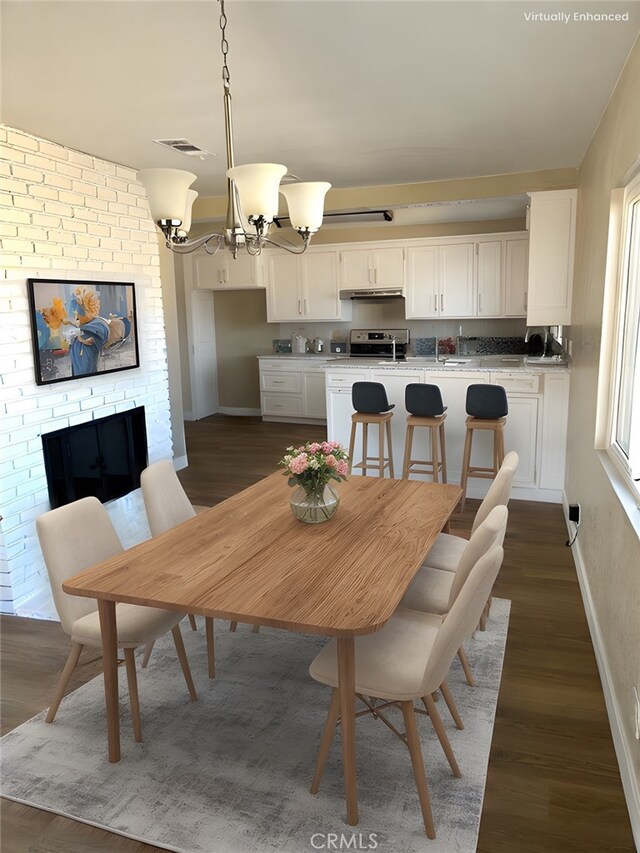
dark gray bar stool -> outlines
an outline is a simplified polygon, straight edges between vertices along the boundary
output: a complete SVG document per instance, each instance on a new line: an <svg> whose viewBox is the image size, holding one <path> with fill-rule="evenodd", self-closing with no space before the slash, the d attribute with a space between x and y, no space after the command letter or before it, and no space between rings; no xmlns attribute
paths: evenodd
<svg viewBox="0 0 640 853"><path fill-rule="evenodd" d="M380 383L374 382L355 382L352 387L352 404L355 412L352 416L352 424L349 449L350 471L354 469L362 469L363 476L367 476L367 469L377 469L379 477L384 477L385 470L388 466L390 478L394 478L391 431L391 419L394 415L390 410L394 408L394 404L389 404L384 386ZM370 424L378 425L379 443L379 451L378 456L368 456L368 428ZM358 423L362 425L363 432L362 461L354 465L353 458ZM386 433L388 457L384 455L385 432Z"/></svg>
<svg viewBox="0 0 640 853"><path fill-rule="evenodd" d="M475 384L467 387L466 405L467 417L461 484L463 491L461 503L461 513L464 509L466 497L467 482L469 477L494 479L497 474L505 455L504 444L504 428L509 410L505 388L499 385ZM493 431L493 467L479 467L471 465L471 457L473 433L476 429Z"/></svg>
<svg viewBox="0 0 640 853"><path fill-rule="evenodd" d="M411 383L405 387L405 407L408 411L403 470L403 478L409 478L410 473L417 473L431 475L434 482L438 482L439 472L442 471L442 482L447 483L447 475L444 428L446 413L439 387L431 384ZM431 460L415 460L411 458L414 433L416 427L429 428L431 445ZM440 439L440 459L438 459L438 435Z"/></svg>

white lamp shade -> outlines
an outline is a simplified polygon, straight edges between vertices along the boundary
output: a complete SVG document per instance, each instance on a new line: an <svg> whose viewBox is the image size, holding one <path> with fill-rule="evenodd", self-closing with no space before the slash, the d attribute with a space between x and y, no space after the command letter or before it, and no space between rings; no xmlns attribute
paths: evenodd
<svg viewBox="0 0 640 853"><path fill-rule="evenodd" d="M324 201L327 191L331 188L331 184L327 182L303 182L288 184L280 188L280 192L284 195L287 202L289 217L292 225L295 229L315 232L321 227L323 219Z"/></svg>
<svg viewBox="0 0 640 853"><path fill-rule="evenodd" d="M193 205L198 195L197 191L191 190L187 190L187 200L186 207L182 223L181 229L188 233L191 227L192 221L192 215Z"/></svg>
<svg viewBox="0 0 640 853"><path fill-rule="evenodd" d="M187 171L165 168L152 168L139 171L137 177L146 189L152 217L155 222L163 219L184 221L187 204L187 195L189 187L196 179L196 175Z"/></svg>
<svg viewBox="0 0 640 853"><path fill-rule="evenodd" d="M279 201L278 196L280 181L287 171L285 166L278 164L260 163L262 164L248 164L232 168L227 171L227 175L234 183L238 192L241 211L244 218L262 216L266 222L270 223L277 214Z"/></svg>

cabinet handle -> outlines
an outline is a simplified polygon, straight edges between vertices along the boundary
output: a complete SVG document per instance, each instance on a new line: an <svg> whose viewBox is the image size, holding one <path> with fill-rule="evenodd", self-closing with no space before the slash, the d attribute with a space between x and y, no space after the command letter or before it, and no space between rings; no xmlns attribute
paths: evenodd
<svg viewBox="0 0 640 853"><path fill-rule="evenodd" d="M302 301L301 299L298 299L298 314L301 315L302 313L301 307Z"/></svg>
<svg viewBox="0 0 640 853"><path fill-rule="evenodd" d="M524 294L524 305L525 311L527 310L528 306L528 291L525 291Z"/></svg>
<svg viewBox="0 0 640 853"><path fill-rule="evenodd" d="M373 281L374 285L377 285L377 274L378 272L376 268L374 268L373 271Z"/></svg>
<svg viewBox="0 0 640 853"><path fill-rule="evenodd" d="M434 312L437 313L438 311L438 298L437 293L434 297Z"/></svg>
<svg viewBox="0 0 640 853"><path fill-rule="evenodd" d="M440 297L440 309L442 313L444 310L444 296L441 292Z"/></svg>
<svg viewBox="0 0 640 853"><path fill-rule="evenodd" d="M479 313L482 313L482 295L480 292L478 295L478 305Z"/></svg>
<svg viewBox="0 0 640 853"><path fill-rule="evenodd" d="M285 381L283 380L272 380L272 384L285 384Z"/></svg>
<svg viewBox="0 0 640 853"><path fill-rule="evenodd" d="M308 311L307 306L307 300L305 299L303 300L304 310L304 314L306 315Z"/></svg>

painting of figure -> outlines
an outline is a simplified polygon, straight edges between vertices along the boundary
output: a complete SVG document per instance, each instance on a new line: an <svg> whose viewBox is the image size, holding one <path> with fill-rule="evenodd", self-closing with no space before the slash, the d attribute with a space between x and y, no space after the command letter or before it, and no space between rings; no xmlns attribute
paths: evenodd
<svg viewBox="0 0 640 853"><path fill-rule="evenodd" d="M28 279L28 286L34 343L36 382L40 385L139 367L136 321L134 283L93 282Z"/></svg>

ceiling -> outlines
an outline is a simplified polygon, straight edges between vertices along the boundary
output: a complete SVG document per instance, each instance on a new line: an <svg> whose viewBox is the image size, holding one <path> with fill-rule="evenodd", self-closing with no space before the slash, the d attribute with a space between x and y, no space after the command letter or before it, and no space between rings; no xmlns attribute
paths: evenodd
<svg viewBox="0 0 640 853"><path fill-rule="evenodd" d="M237 162L280 161L304 180L326 179L339 187L415 182L578 166L640 27L640 3L443 2L392 0L227 0L229 63L234 104ZM199 175L195 188L204 196L226 191L217 3L212 0L148 0L141 2L37 2L31 0L1 0L2 80L1 121L67 146L137 168L161 166L189 169ZM525 13L569 9L629 13L629 23L527 22ZM152 139L182 137L218 156L201 160L161 148Z"/></svg>

